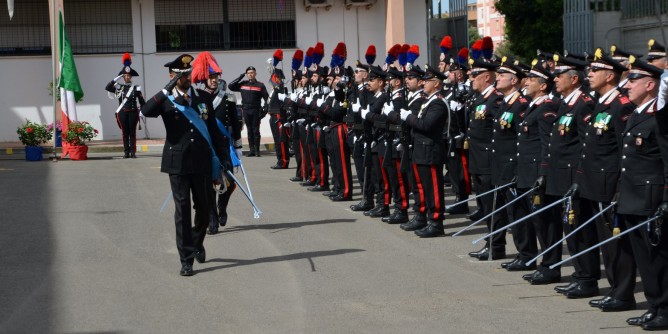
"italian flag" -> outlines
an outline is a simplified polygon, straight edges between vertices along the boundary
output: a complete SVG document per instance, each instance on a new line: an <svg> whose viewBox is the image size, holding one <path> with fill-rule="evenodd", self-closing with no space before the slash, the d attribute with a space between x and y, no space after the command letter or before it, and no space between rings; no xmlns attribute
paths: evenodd
<svg viewBox="0 0 668 334"><path fill-rule="evenodd" d="M76 106L76 102L80 101L84 96L75 64L69 39L65 30L62 11L59 11L59 19L58 24L59 32L58 45L60 68L60 76L58 84L60 91L62 114L62 135L65 136L69 123L73 121L77 121ZM63 157L68 154L67 149L68 145L63 140L62 155Z"/></svg>

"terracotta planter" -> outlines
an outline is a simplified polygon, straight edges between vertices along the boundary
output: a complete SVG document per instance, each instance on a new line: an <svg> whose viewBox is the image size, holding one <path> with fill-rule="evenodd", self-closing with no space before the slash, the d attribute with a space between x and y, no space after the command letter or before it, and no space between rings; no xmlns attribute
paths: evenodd
<svg viewBox="0 0 668 334"><path fill-rule="evenodd" d="M25 146L25 157L26 161L41 161L43 157L43 148L39 146Z"/></svg>
<svg viewBox="0 0 668 334"><path fill-rule="evenodd" d="M87 160L87 158L88 146L84 145L80 145L76 146L68 146L68 151L71 160Z"/></svg>

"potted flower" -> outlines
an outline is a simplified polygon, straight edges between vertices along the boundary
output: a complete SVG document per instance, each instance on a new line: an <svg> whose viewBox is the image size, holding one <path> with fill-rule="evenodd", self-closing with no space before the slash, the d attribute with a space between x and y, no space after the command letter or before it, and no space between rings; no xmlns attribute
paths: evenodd
<svg viewBox="0 0 668 334"><path fill-rule="evenodd" d="M26 120L26 123L16 129L20 141L26 146L25 149L26 160L31 161L38 161L42 160L43 149L40 145L48 142L52 136L52 131L48 130L46 125L39 124Z"/></svg>
<svg viewBox="0 0 668 334"><path fill-rule="evenodd" d="M98 130L87 122L80 122L76 121L68 124L67 132L63 136L64 141L69 144L67 149L71 160L86 160L87 158L88 146L84 143L97 136Z"/></svg>
<svg viewBox="0 0 668 334"><path fill-rule="evenodd" d="M56 131L55 141L56 147L61 147L62 145L62 125L61 121L57 121L53 123L52 123L47 126L47 130L52 131L50 132Z"/></svg>

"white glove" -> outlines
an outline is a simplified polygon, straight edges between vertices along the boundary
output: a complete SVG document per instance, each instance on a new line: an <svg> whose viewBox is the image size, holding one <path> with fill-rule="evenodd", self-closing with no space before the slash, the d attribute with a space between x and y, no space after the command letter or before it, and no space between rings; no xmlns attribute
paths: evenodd
<svg viewBox="0 0 668 334"><path fill-rule="evenodd" d="M401 119L405 121L410 114L412 114L411 110L401 109L401 111L400 115Z"/></svg>
<svg viewBox="0 0 668 334"><path fill-rule="evenodd" d="M366 115L370 112L368 105L366 108L362 109L361 110L361 115L362 119L366 119Z"/></svg>
<svg viewBox="0 0 668 334"><path fill-rule="evenodd" d="M357 142L358 138L359 137L355 136L353 138L353 142Z"/></svg>
<svg viewBox="0 0 668 334"><path fill-rule="evenodd" d="M294 92L290 94L290 99L294 102L298 101L297 100L297 93Z"/></svg>
<svg viewBox="0 0 668 334"><path fill-rule="evenodd" d="M668 71L664 71L664 73L661 77L656 108L657 106L657 110L661 110L665 106L668 101Z"/></svg>
<svg viewBox="0 0 668 334"><path fill-rule="evenodd" d="M357 111L358 113L361 107L361 104L359 102L359 100L355 102L352 106L352 111L357 113Z"/></svg>
<svg viewBox="0 0 668 334"><path fill-rule="evenodd" d="M313 97L306 97L305 99L305 103L309 105L310 105L313 99L311 98Z"/></svg>
<svg viewBox="0 0 668 334"><path fill-rule="evenodd" d="M242 148L235 148L235 150L234 150L237 157L240 158L242 157Z"/></svg>
<svg viewBox="0 0 668 334"><path fill-rule="evenodd" d="M112 80L115 82L122 78L123 76L124 75L119 75Z"/></svg>
<svg viewBox="0 0 668 334"><path fill-rule="evenodd" d="M454 111L455 110L459 110L461 108L461 104L459 102L455 101L450 101L450 109Z"/></svg>
<svg viewBox="0 0 668 334"><path fill-rule="evenodd" d="M320 98L316 100L316 103L317 107L321 107L322 103L323 104L325 100L324 98Z"/></svg>
<svg viewBox="0 0 668 334"><path fill-rule="evenodd" d="M302 125L305 121L305 119L301 118L303 119L299 119L295 122L297 122L297 124Z"/></svg>
<svg viewBox="0 0 668 334"><path fill-rule="evenodd" d="M329 126L326 126L321 129L326 132L329 131L330 127L329 129Z"/></svg>
<svg viewBox="0 0 668 334"><path fill-rule="evenodd" d="M280 101L284 101L285 100L287 95L282 93L278 93L278 98Z"/></svg>
<svg viewBox="0 0 668 334"><path fill-rule="evenodd" d="M310 126L313 128L317 126L317 124L315 121L313 124L312 122Z"/></svg>
<svg viewBox="0 0 668 334"><path fill-rule="evenodd" d="M387 116L390 113L394 110L393 104L384 104L382 111L383 114Z"/></svg>

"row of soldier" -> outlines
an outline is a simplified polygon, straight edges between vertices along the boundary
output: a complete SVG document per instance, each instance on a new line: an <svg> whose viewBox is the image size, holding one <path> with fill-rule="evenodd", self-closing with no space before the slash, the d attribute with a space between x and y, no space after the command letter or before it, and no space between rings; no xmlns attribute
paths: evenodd
<svg viewBox="0 0 668 334"><path fill-rule="evenodd" d="M591 56L540 52L530 66L504 56L501 60L483 46L491 41L474 44L470 57L465 47L452 59L447 55L450 42L445 36L439 67L412 65L419 54L416 46L394 46L388 53L384 67L374 66L375 47L369 46L364 64L358 61L355 68L345 67L345 44L339 43L333 52L330 67L320 66L324 47L320 43L305 53L298 49L293 58L291 90L284 88L282 71L271 65L274 89L268 98L278 161L272 168L287 168L292 150L298 167L292 181L299 181L311 191L321 191L333 201L352 201L352 159L362 191L362 200L350 208L415 233L421 237L444 236L444 166L458 202L447 207L449 214L467 213L469 194L474 191L479 209L469 218L487 225L484 248L468 254L482 261L506 258L506 230L511 230L517 257L500 265L510 271L531 271L522 278L535 285L561 282L562 245L565 241L575 269L570 283L554 289L569 298L599 297L600 253L611 288L605 296L588 301L591 306L610 312L636 309L634 290L638 269L650 307L644 315L626 320L647 330L668 329L668 249L662 221L668 209L668 124L665 119L665 98L668 93L666 47L651 39L646 59L612 46L609 53L599 48ZM412 196L414 216L408 216Z"/></svg>

